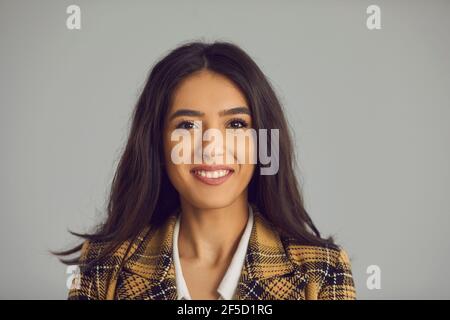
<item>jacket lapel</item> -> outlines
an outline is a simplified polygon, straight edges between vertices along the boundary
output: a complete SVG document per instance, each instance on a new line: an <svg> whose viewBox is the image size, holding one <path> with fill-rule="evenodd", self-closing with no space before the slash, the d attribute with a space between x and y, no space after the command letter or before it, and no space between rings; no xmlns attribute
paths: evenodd
<svg viewBox="0 0 450 320"><path fill-rule="evenodd" d="M233 299L238 300L267 300L290 299L296 299L302 296L302 278L298 276L297 268L291 261L288 256L278 233L274 231L275 229L259 212L254 205L255 219L240 280Z"/></svg>
<svg viewBox="0 0 450 320"><path fill-rule="evenodd" d="M126 262L121 273L121 278L118 282L117 293L118 298L124 299L163 300L177 300L177 294L175 276L175 270L172 255L172 244L173 232L178 212L177 211L170 215L163 225L156 229L148 229L146 236L142 239L142 243Z"/></svg>

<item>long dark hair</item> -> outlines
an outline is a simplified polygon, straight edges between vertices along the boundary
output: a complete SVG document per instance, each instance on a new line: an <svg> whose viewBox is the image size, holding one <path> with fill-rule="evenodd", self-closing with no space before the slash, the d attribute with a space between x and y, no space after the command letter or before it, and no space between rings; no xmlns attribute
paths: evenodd
<svg viewBox="0 0 450 320"><path fill-rule="evenodd" d="M279 169L276 175L259 175L260 164L256 163L256 169L248 187L248 201L256 205L260 212L277 230L282 236L295 239L301 243L312 245L333 245L333 238L323 239L304 207L303 201L296 176L296 164L291 135L279 101L268 80L254 61L237 45L226 42L205 43L201 42L191 42L182 45L172 51L153 66L133 113L133 118L127 143L112 182L107 209L107 219L92 233L83 234L70 232L86 240L106 242L107 245L98 260L104 258L125 241L136 237L144 226L158 227L163 223L169 214L179 206L179 195L169 180L163 165L164 160L162 138L164 119L171 103L171 99L174 89L181 80L193 73L205 69L224 75L238 86L244 94L249 104L255 129L279 129ZM60 256L66 256L79 252L82 246L81 244L72 249L54 253ZM59 259L66 264L78 263L78 259ZM270 147L270 135L268 135L268 144Z"/></svg>

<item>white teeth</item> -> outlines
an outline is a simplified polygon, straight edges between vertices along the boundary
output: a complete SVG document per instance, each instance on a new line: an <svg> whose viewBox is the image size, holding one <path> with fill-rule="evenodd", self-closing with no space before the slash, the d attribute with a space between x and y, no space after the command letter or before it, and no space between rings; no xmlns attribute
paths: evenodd
<svg viewBox="0 0 450 320"><path fill-rule="evenodd" d="M196 170L195 173L196 174L203 177L215 179L218 178L220 178L229 174L230 170L220 170L210 171L200 170Z"/></svg>

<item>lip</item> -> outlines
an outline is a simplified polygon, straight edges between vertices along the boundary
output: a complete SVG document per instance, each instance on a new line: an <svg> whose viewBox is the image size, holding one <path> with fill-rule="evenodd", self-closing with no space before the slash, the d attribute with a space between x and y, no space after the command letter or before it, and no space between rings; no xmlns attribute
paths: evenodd
<svg viewBox="0 0 450 320"><path fill-rule="evenodd" d="M234 169L228 166L220 165L200 165L191 169L190 172L195 178L204 183L208 185L219 185L225 182L229 178L233 175L234 171ZM206 171L227 170L231 171L226 175L222 177L218 178L211 178L205 177L195 174L195 171L201 171L199 170Z"/></svg>

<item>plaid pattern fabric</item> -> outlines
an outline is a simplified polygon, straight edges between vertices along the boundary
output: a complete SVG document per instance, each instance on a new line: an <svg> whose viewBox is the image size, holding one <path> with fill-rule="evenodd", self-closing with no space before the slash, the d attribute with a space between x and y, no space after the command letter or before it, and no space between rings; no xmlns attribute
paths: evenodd
<svg viewBox="0 0 450 320"><path fill-rule="evenodd" d="M344 250L326 247L300 245L290 238L281 237L270 224L258 211L253 204L254 223L240 279L233 300L293 300L316 299L356 299L355 291L349 258ZM135 241L126 242L103 262L87 270L84 264L99 255L104 245L100 243L85 242L82 249L80 271L81 269L79 287L70 289L68 299L150 299L177 300L177 295L174 264L172 258L172 241L173 231L177 216L173 213L161 228L154 229L145 227Z"/></svg>

